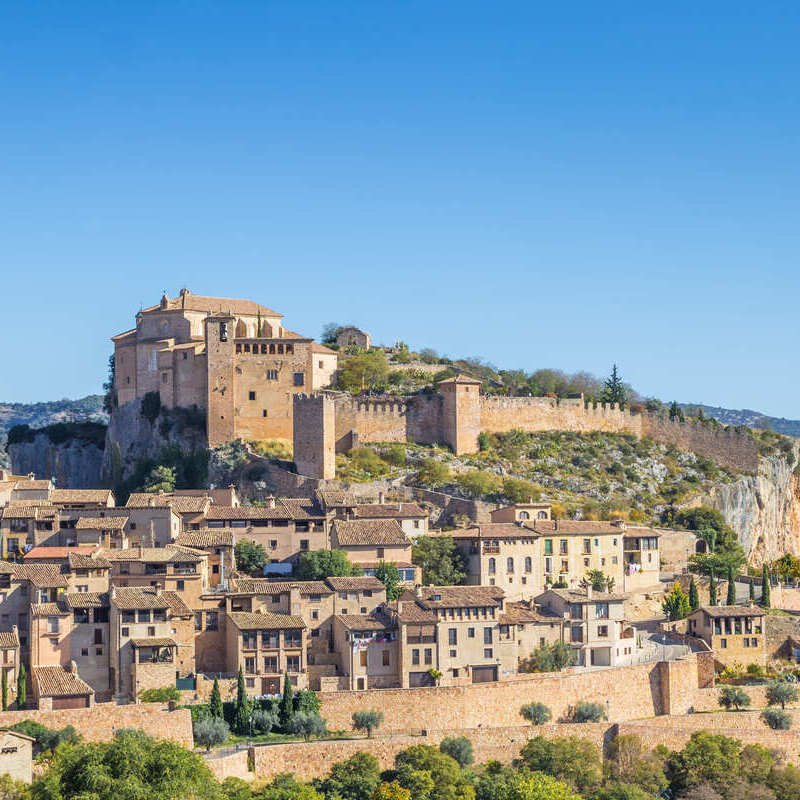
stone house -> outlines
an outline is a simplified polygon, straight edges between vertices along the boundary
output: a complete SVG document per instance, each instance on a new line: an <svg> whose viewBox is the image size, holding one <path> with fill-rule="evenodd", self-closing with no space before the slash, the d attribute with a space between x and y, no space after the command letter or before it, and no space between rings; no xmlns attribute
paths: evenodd
<svg viewBox="0 0 800 800"><path fill-rule="evenodd" d="M7 774L13 779L28 784L32 783L33 745L36 740L31 737L15 731L7 730L0 730L0 774Z"/></svg>
<svg viewBox="0 0 800 800"><path fill-rule="evenodd" d="M73 663L65 667L53 665L41 666L32 666L31 671L32 698L39 710L54 710L84 708L91 708L94 704L94 693L91 687L78 676L76 665Z"/></svg>
<svg viewBox="0 0 800 800"><path fill-rule="evenodd" d="M234 530L202 528L195 530L189 530L181 534L175 541L175 545L205 552L207 560L210 587L227 586L235 570L234 545Z"/></svg>
<svg viewBox="0 0 800 800"><path fill-rule="evenodd" d="M338 675L342 677L339 687L354 690L400 687L397 627L388 617L379 613L338 615L333 617L333 647Z"/></svg>
<svg viewBox="0 0 800 800"><path fill-rule="evenodd" d="M0 667L5 675L9 701L10 702L16 697L16 684L20 662L20 644L16 624L11 631L0 631Z"/></svg>
<svg viewBox="0 0 800 800"><path fill-rule="evenodd" d="M551 507L549 503L535 503L531 501L527 503L518 503L496 509L491 512L490 517L492 523L527 523L536 520L551 520Z"/></svg>
<svg viewBox="0 0 800 800"><path fill-rule="evenodd" d="M352 510L352 518L357 520L364 519L394 519L399 523L406 536L412 539L428 533L429 514L423 508L416 503L406 502L389 503L384 501L381 494L380 502L356 505Z"/></svg>
<svg viewBox="0 0 800 800"><path fill-rule="evenodd" d="M2 544L2 559L14 559L31 547L46 543L58 544L59 532L59 512L57 508L48 504L44 501L27 503L13 502L4 507L0 519L0 540Z"/></svg>
<svg viewBox="0 0 800 800"><path fill-rule="evenodd" d="M371 339L370 334L354 326L341 327L337 330L335 343L340 348L355 347L364 350L369 350L371 346Z"/></svg>
<svg viewBox="0 0 800 800"><path fill-rule="evenodd" d="M724 666L756 664L762 667L766 665L767 655L767 645L765 631L765 611L758 606L702 606L687 617L687 630L689 635L702 639L714 652L716 660Z"/></svg>
<svg viewBox="0 0 800 800"><path fill-rule="evenodd" d="M367 564L372 567L381 561L395 563L411 563L412 542L406 535L398 519L361 519L349 520L335 519L331 527L331 549L343 550L351 562L358 565Z"/></svg>

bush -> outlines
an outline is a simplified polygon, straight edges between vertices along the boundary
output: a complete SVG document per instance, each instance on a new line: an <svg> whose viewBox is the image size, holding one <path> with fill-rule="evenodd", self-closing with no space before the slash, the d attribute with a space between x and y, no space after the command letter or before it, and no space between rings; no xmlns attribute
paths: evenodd
<svg viewBox="0 0 800 800"><path fill-rule="evenodd" d="M573 663L573 656L572 649L565 642L555 642L551 644L545 643L532 652L530 658L524 660L520 666L520 672L552 672L559 671Z"/></svg>
<svg viewBox="0 0 800 800"><path fill-rule="evenodd" d="M373 730L379 727L383 720L383 713L376 710L365 710L361 711L357 711L352 714L352 722L354 730L363 730L367 732L367 737L371 738Z"/></svg>
<svg viewBox="0 0 800 800"><path fill-rule="evenodd" d="M719 705L729 710L733 707L738 711L739 709L750 705L751 699L749 695L742 689L736 686L723 686L718 700Z"/></svg>
<svg viewBox="0 0 800 800"><path fill-rule="evenodd" d="M451 478L451 474L446 464L433 458L423 460L419 468L417 474L417 482L426 487L435 489L450 482Z"/></svg>
<svg viewBox="0 0 800 800"><path fill-rule="evenodd" d="M381 455L384 461L393 466L400 467L406 466L407 460L407 456L406 447L401 444L391 444L382 451Z"/></svg>
<svg viewBox="0 0 800 800"><path fill-rule="evenodd" d="M474 754L473 747L470 740L466 737L462 736L449 736L442 740L439 747L440 751L454 759L462 768L474 763Z"/></svg>
<svg viewBox="0 0 800 800"><path fill-rule="evenodd" d="M480 498L489 495L497 494L502 489L502 482L498 475L491 473L478 470L473 470L458 475L456 481L463 491L471 498Z"/></svg>
<svg viewBox="0 0 800 800"><path fill-rule="evenodd" d="M764 722L772 729L777 730L790 730L792 723L792 718L787 712L782 709L774 708L767 708L762 712L761 717Z"/></svg>
<svg viewBox="0 0 800 800"><path fill-rule="evenodd" d="M375 450L369 447L358 447L350 450L348 456L351 462L351 467L369 477L379 477L385 475L389 470L389 466L378 454Z"/></svg>
<svg viewBox="0 0 800 800"><path fill-rule="evenodd" d="M571 721L576 723L599 722L607 718L604 707L601 703L586 701L579 701L572 711L571 717Z"/></svg>
<svg viewBox="0 0 800 800"><path fill-rule="evenodd" d="M780 705L781 709L785 709L786 704L797 702L799 694L797 686L786 681L779 680L769 683L766 690L766 698L769 705Z"/></svg>
<svg viewBox="0 0 800 800"><path fill-rule="evenodd" d="M149 702L158 703L179 702L181 698L179 690L174 686L163 687L144 690L139 694L139 701L145 703Z"/></svg>
<svg viewBox="0 0 800 800"><path fill-rule="evenodd" d="M541 495L541 488L537 485L529 481L516 478L506 477L502 483L502 492L511 503L523 503L540 500Z"/></svg>
<svg viewBox="0 0 800 800"><path fill-rule="evenodd" d="M145 394L142 399L140 412L142 417L146 419L153 425L161 410L161 402L159 392L152 391Z"/></svg>
<svg viewBox="0 0 800 800"><path fill-rule="evenodd" d="M540 702L532 702L522 706L520 710L520 714L533 725L536 726L545 724L551 720L552 714L549 708L544 704Z"/></svg>
<svg viewBox="0 0 800 800"><path fill-rule="evenodd" d="M294 714L286 725L286 732L297 735L301 735L307 742L314 736L320 737L327 734L327 727L324 719L318 714L311 712L305 712L301 711Z"/></svg>
<svg viewBox="0 0 800 800"><path fill-rule="evenodd" d="M31 737L35 740L34 747L34 755L46 751L54 752L60 743L78 743L81 738L70 724L62 729L51 729L32 720L25 720L10 727L10 729Z"/></svg>
<svg viewBox="0 0 800 800"><path fill-rule="evenodd" d="M215 717L209 716L195 722L193 726L193 735L195 744L205 747L208 752L212 746L223 744L228 738L230 734L230 729L226 722L222 719Z"/></svg>
<svg viewBox="0 0 800 800"><path fill-rule="evenodd" d="M272 708L268 709L261 708L253 711L251 716L253 729L255 733L262 734L268 733L278 726L278 714L277 709Z"/></svg>

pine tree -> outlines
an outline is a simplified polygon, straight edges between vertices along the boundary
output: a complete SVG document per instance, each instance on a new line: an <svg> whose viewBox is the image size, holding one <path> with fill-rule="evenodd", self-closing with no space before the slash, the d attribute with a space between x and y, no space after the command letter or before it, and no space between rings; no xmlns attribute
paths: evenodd
<svg viewBox="0 0 800 800"><path fill-rule="evenodd" d="M251 710L249 698L247 697L242 668L240 667L238 672L237 685L237 695L234 713L233 730L240 735L248 735L250 732L250 724Z"/></svg>
<svg viewBox="0 0 800 800"><path fill-rule="evenodd" d="M218 679L215 677L212 688L209 705L211 716L217 718L221 719L224 717L223 706Z"/></svg>
<svg viewBox="0 0 800 800"><path fill-rule="evenodd" d="M683 422L685 421L684 413L676 401L673 401L670 406L669 413L669 420Z"/></svg>
<svg viewBox="0 0 800 800"><path fill-rule="evenodd" d="M279 723L284 730L287 727L294 715L293 692L288 672L284 676L283 693L279 705Z"/></svg>
<svg viewBox="0 0 800 800"><path fill-rule="evenodd" d="M762 567L762 594L761 605L765 608L770 608L771 604L771 589L769 572L766 563Z"/></svg>
<svg viewBox="0 0 800 800"><path fill-rule="evenodd" d="M21 663L18 675L17 686L17 708L23 708L26 703L27 681L27 676L24 663Z"/></svg>
<svg viewBox="0 0 800 800"><path fill-rule="evenodd" d="M713 568L710 569L709 588L709 606L717 606L717 587Z"/></svg>
<svg viewBox="0 0 800 800"><path fill-rule="evenodd" d="M726 605L736 605L736 594L733 567L729 565L727 573L727 579L728 583L726 601Z"/></svg>
<svg viewBox="0 0 800 800"><path fill-rule="evenodd" d="M615 363L612 368L612 372L609 378L605 382L605 386L602 395L602 401L606 403L616 403L620 408L623 407L627 399L627 392L624 384L618 373L617 365Z"/></svg>
<svg viewBox="0 0 800 800"><path fill-rule="evenodd" d="M699 594L696 583L692 575L690 582L689 589L689 599L690 607L692 611L697 610L700 606Z"/></svg>

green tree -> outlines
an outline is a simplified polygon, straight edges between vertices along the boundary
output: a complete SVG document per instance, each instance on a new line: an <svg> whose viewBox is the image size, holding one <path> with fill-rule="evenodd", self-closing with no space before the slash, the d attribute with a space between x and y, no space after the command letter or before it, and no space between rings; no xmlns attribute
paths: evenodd
<svg viewBox="0 0 800 800"><path fill-rule="evenodd" d="M344 577L363 574L361 568L351 563L343 550L315 550L317 551L302 552L293 573L293 577L298 580L323 580L329 577Z"/></svg>
<svg viewBox="0 0 800 800"><path fill-rule="evenodd" d="M387 600L392 601L398 599L402 592L402 585L403 581L399 570L395 564L381 561L375 571L375 577L383 583L386 588Z"/></svg>
<svg viewBox="0 0 800 800"><path fill-rule="evenodd" d="M283 773L278 775L270 782L261 788L255 800L324 800L323 796L310 785L297 781L292 774Z"/></svg>
<svg viewBox="0 0 800 800"><path fill-rule="evenodd" d="M754 582L751 578L748 582L749 592L749 601L754 604L755 601L755 586Z"/></svg>
<svg viewBox="0 0 800 800"><path fill-rule="evenodd" d="M32 720L25 720L13 725L10 729L34 738L34 755L47 751L53 753L60 744L77 744L81 738L70 724L62 729L52 729Z"/></svg>
<svg viewBox="0 0 800 800"><path fill-rule="evenodd" d="M314 736L319 737L327 735L327 728L325 720L318 713L303 711L293 712L293 715L285 727L287 732L296 735L301 735L305 741L309 741Z"/></svg>
<svg viewBox="0 0 800 800"><path fill-rule="evenodd" d="M777 730L788 730L791 728L792 720L791 716L782 709L772 708L768 708L761 712L761 719L771 728Z"/></svg>
<svg viewBox="0 0 800 800"><path fill-rule="evenodd" d="M3 669L2 672L2 684L1 688L2 694L2 710L6 711L8 707L8 674L7 670Z"/></svg>
<svg viewBox="0 0 800 800"><path fill-rule="evenodd" d="M25 664L21 662L20 664L17 681L17 692L16 701L18 709L24 708L26 704L27 688L27 677Z"/></svg>
<svg viewBox="0 0 800 800"><path fill-rule="evenodd" d="M620 784L627 785L634 785L653 795L659 795L667 785L662 760L646 747L640 736L630 735L619 735L614 738L609 747L607 764L609 777Z"/></svg>
<svg viewBox="0 0 800 800"><path fill-rule="evenodd" d="M339 323L333 322L329 322L324 325L321 334L321 343L328 345L335 344L337 336L342 327Z"/></svg>
<svg viewBox="0 0 800 800"><path fill-rule="evenodd" d="M252 705L246 693L245 682L241 666L238 671L237 682L237 694L234 709L234 715L232 727L235 733L242 735L250 735L250 730Z"/></svg>
<svg viewBox="0 0 800 800"><path fill-rule="evenodd" d="M744 707L749 706L751 702L750 696L742 689L736 686L725 686L721 688L720 694L718 699L719 705L729 710L733 708L737 711Z"/></svg>
<svg viewBox="0 0 800 800"><path fill-rule="evenodd" d="M223 704L218 680L215 676L213 683L209 703L210 716L220 719L224 719Z"/></svg>
<svg viewBox="0 0 800 800"><path fill-rule="evenodd" d="M541 496L541 487L529 481L517 478L509 477L504 477L502 484L502 489L503 495L507 498L510 503L520 503L535 502L539 500Z"/></svg>
<svg viewBox="0 0 800 800"><path fill-rule="evenodd" d="M389 364L384 351L379 349L372 349L348 357L341 361L337 376L337 385L340 389L353 393L359 393L371 388L381 388L385 386L389 371Z"/></svg>
<svg viewBox="0 0 800 800"><path fill-rule="evenodd" d="M669 621L675 621L683 619L690 613L691 609L689 598L683 590L678 582L675 582L671 591L667 594L662 602L662 607Z"/></svg>
<svg viewBox="0 0 800 800"><path fill-rule="evenodd" d="M739 775L741 746L737 740L725 736L702 731L694 732L682 750L670 756L667 763L667 771L672 791L681 796L689 789L700 784L707 783L719 788L723 788L730 784Z"/></svg>
<svg viewBox="0 0 800 800"><path fill-rule="evenodd" d="M580 582L581 587L586 588L590 586L595 592L609 592L613 591L615 581L613 577L606 575L601 569L589 569Z"/></svg>
<svg viewBox="0 0 800 800"><path fill-rule="evenodd" d="M599 786L602 779L601 759L599 749L590 742L576 737L569 737L549 739L542 737L535 737L527 742L520 754L519 763L531 770L543 772L556 778L568 782L576 791L589 793Z"/></svg>
<svg viewBox="0 0 800 800"><path fill-rule="evenodd" d="M396 781L384 782L379 784L374 793L371 800L413 800L411 792L402 786Z"/></svg>
<svg viewBox="0 0 800 800"><path fill-rule="evenodd" d="M279 716L278 709L274 707L264 708L255 709L251 715L252 726L254 733L261 734L265 734L270 732L279 725Z"/></svg>
<svg viewBox="0 0 800 800"><path fill-rule="evenodd" d="M709 606L716 606L718 601L717 598L717 585L716 583L714 570L715 569L711 568L709 576Z"/></svg>
<svg viewBox="0 0 800 800"><path fill-rule="evenodd" d="M693 611L697 610L700 606L699 594L696 582L693 575L690 580L689 591L689 602L690 610Z"/></svg>
<svg viewBox="0 0 800 800"><path fill-rule="evenodd" d="M653 800L654 795L638 786L630 784L618 783L607 783L605 786L593 795L592 800Z"/></svg>
<svg viewBox="0 0 800 800"><path fill-rule="evenodd" d="M6 774L0 775L0 800L30 800L30 790L27 784L17 780Z"/></svg>
<svg viewBox="0 0 800 800"><path fill-rule="evenodd" d="M733 567L729 564L727 574L727 580L728 586L727 585L726 605L736 605L736 595L734 573Z"/></svg>
<svg viewBox="0 0 800 800"><path fill-rule="evenodd" d="M781 709L785 709L786 705L797 702L800 695L796 684L781 680L771 681L767 686L765 694L769 706L780 705Z"/></svg>
<svg viewBox="0 0 800 800"><path fill-rule="evenodd" d="M287 729L294 715L293 690L288 672L285 672L284 676L282 696L279 705L279 721L282 728Z"/></svg>
<svg viewBox="0 0 800 800"><path fill-rule="evenodd" d="M239 539L236 544L235 549L235 560L236 568L240 571L255 576L259 576L263 575L263 569L268 560L266 552L262 545L248 539Z"/></svg>
<svg viewBox="0 0 800 800"><path fill-rule="evenodd" d="M412 548L412 562L422 568L423 578L423 583L429 585L453 585L460 584L465 577L466 573L464 558L451 537L431 536L420 536L414 542Z"/></svg>
<svg viewBox="0 0 800 800"><path fill-rule="evenodd" d="M764 608L770 608L771 604L771 594L770 577L767 565L765 563L762 567L762 587L761 606Z"/></svg>
<svg viewBox="0 0 800 800"><path fill-rule="evenodd" d="M669 419L673 421L685 422L685 416L683 411L676 401L674 401L670 404L669 411Z"/></svg>
<svg viewBox="0 0 800 800"><path fill-rule="evenodd" d="M463 768L468 766L474 762L474 750L471 742L466 736L448 736L441 741L439 747L440 751L453 759Z"/></svg>
<svg viewBox="0 0 800 800"><path fill-rule="evenodd" d="M790 764L782 768L773 768L770 772L767 782L768 786L775 794L777 800L796 800L800 795L800 767Z"/></svg>
<svg viewBox="0 0 800 800"><path fill-rule="evenodd" d="M621 409L626 404L628 393L626 387L618 373L617 365L614 363L611 374L605 382L603 391L601 397L603 403L616 403Z"/></svg>
<svg viewBox="0 0 800 800"><path fill-rule="evenodd" d="M163 465L156 465L152 469L145 480L144 487L144 491L150 493L170 493L174 491L176 484L176 471L174 467Z"/></svg>
<svg viewBox="0 0 800 800"><path fill-rule="evenodd" d="M193 725L193 736L196 745L205 746L207 753L212 746L224 743L228 738L230 734L230 729L224 719L212 716L207 716L196 721Z"/></svg>
<svg viewBox="0 0 800 800"><path fill-rule="evenodd" d="M519 774L512 780L508 800L581 800L580 796L574 793L568 784L546 774L533 772Z"/></svg>
<svg viewBox="0 0 800 800"><path fill-rule="evenodd" d="M417 482L421 485L428 488L435 489L451 482L452 478L450 471L446 464L439 460L433 458L429 458L422 461L417 472Z"/></svg>
<svg viewBox="0 0 800 800"><path fill-rule="evenodd" d="M498 475L488 472L480 470L471 470L457 474L456 482L459 486L469 497L478 499L484 497L497 494L501 491L502 481Z"/></svg>
<svg viewBox="0 0 800 800"><path fill-rule="evenodd" d="M329 774L320 784L322 791L326 797L331 798L337 797L343 800L370 800L377 787L380 780L380 768L377 759L369 753L359 752L344 761L334 764Z"/></svg>
<svg viewBox="0 0 800 800"><path fill-rule="evenodd" d="M532 652L529 658L522 661L520 668L520 672L553 672L560 671L573 663L574 658L572 648L564 642L558 641L556 642L542 644Z"/></svg>
<svg viewBox="0 0 800 800"><path fill-rule="evenodd" d="M552 714L550 710L544 703L538 702L532 702L521 706L520 713L523 718L530 722L533 726L537 726L545 724L551 720Z"/></svg>
<svg viewBox="0 0 800 800"><path fill-rule="evenodd" d="M601 721L607 718L604 706L600 702L584 701L578 701L572 711L571 720L576 723L597 722Z"/></svg>
<svg viewBox="0 0 800 800"><path fill-rule="evenodd" d="M395 759L398 782L406 788L410 789L415 800L423 794L417 788L422 784L433 784L428 796L430 800L474 800L474 789L459 765L453 758L433 747L425 745L416 745L399 752Z"/></svg>
<svg viewBox="0 0 800 800"><path fill-rule="evenodd" d="M380 726L383 721L383 713L376 710L363 710L352 713L352 725L354 730L359 731L366 731L368 739L372 737L372 731Z"/></svg>
<svg viewBox="0 0 800 800"><path fill-rule="evenodd" d="M140 692L139 697L140 702L147 703L151 702L156 703L167 703L171 702L176 703L180 701L181 697L179 690L174 686L166 686L147 689Z"/></svg>
<svg viewBox="0 0 800 800"><path fill-rule="evenodd" d="M737 572L745 560L745 555L735 532L725 521L723 515L717 510L704 505L694 508L680 511L675 519L676 523L690 530L695 531L711 545L709 538L713 541L712 551L720 558L715 562L718 573L721 562L726 568L729 562Z"/></svg>

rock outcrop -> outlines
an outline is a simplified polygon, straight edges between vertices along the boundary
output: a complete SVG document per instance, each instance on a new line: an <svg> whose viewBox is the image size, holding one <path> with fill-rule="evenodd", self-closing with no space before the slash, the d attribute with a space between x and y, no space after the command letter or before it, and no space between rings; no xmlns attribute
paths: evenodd
<svg viewBox="0 0 800 800"><path fill-rule="evenodd" d="M26 475L32 473L39 479L53 478L59 488L92 488L102 486L101 471L104 453L97 445L77 438L55 444L45 432L36 434L31 441L15 443L8 446L12 470L16 474Z"/></svg>

